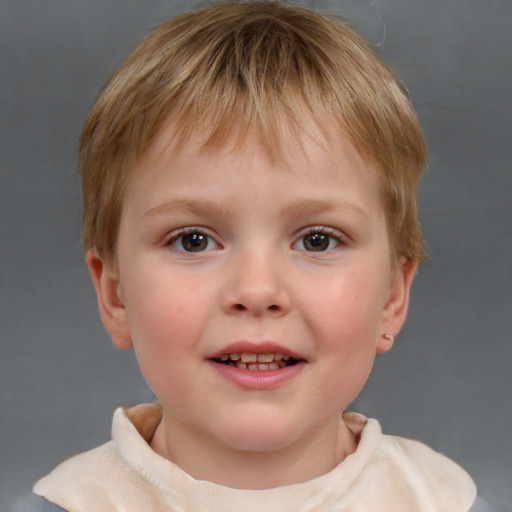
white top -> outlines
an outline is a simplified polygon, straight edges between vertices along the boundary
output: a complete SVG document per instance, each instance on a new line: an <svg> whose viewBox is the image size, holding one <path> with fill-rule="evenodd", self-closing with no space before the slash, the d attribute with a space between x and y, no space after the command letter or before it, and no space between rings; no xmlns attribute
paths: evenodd
<svg viewBox="0 0 512 512"><path fill-rule="evenodd" d="M309 512L329 511L348 512L468 512L475 499L476 489L471 477L457 464L419 442L382 434L379 422L356 413L343 413L345 425L359 438L358 448L330 472L307 482L266 490L237 490L208 482L195 480L173 463L154 452L148 445L162 416L161 404L147 404L130 409L117 408L113 417L112 441L65 461L35 484L34 492L70 511L76 512L119 511L127 512L156 511L189 512Z"/></svg>

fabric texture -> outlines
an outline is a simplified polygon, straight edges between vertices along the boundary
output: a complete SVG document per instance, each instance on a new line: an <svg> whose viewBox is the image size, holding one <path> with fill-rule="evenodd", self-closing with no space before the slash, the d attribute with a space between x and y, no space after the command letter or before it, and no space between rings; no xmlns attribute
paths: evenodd
<svg viewBox="0 0 512 512"><path fill-rule="evenodd" d="M379 422L356 413L344 413L343 421L359 439L358 449L329 473L304 483L264 490L252 491L232 489L209 482L195 480L171 462L155 453L148 445L161 419L162 409L160 404L147 404L130 409L119 408L114 415L111 441L99 447L65 461L34 485L35 493L71 512L108 511L239 512L313 512L326 511L349 512L468 512L475 500L476 492L475 485L467 473L451 460L418 442L382 434Z"/></svg>
<svg viewBox="0 0 512 512"><path fill-rule="evenodd" d="M48 501L43 497L34 495L33 506L29 508L26 508L26 512L73 512L71 511L66 511L60 507ZM492 504L478 495L470 511L471 512L511 512L510 509L497 506ZM154 512L160 512L158 511L151 511Z"/></svg>

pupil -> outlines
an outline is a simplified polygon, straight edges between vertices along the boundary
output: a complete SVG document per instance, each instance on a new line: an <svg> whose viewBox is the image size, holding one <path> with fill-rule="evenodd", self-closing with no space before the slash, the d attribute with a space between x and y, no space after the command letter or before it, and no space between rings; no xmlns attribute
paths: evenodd
<svg viewBox="0 0 512 512"><path fill-rule="evenodd" d="M192 233L183 236L182 244L185 250L192 252L196 252L201 251L205 249L207 245L207 237L200 233Z"/></svg>
<svg viewBox="0 0 512 512"><path fill-rule="evenodd" d="M306 237L304 242L305 246L308 250L315 251L323 251L327 249L329 244L329 236L321 233L316 233Z"/></svg>

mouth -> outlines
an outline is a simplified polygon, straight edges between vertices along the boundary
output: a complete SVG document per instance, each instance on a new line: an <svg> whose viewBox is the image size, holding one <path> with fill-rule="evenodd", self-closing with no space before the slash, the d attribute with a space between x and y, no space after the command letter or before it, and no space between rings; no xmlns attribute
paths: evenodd
<svg viewBox="0 0 512 512"><path fill-rule="evenodd" d="M210 359L215 362L243 370L256 371L261 371L278 370L289 366L293 366L304 360L297 359L289 355L278 353L268 353L237 352L233 353L227 353Z"/></svg>

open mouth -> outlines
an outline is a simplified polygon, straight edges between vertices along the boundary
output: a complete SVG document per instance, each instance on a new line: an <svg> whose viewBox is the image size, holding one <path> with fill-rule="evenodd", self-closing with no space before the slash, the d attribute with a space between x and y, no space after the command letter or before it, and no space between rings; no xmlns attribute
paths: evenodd
<svg viewBox="0 0 512 512"><path fill-rule="evenodd" d="M297 364L301 361L290 356L277 353L272 353L260 354L243 352L245 353L236 353L224 354L217 358L213 358L213 361L229 366L244 370L261 371L276 370Z"/></svg>

